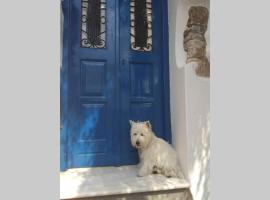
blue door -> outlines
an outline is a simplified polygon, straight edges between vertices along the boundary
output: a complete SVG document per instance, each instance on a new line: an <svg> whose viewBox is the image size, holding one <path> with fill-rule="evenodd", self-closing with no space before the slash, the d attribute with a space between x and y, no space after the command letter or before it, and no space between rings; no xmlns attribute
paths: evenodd
<svg viewBox="0 0 270 200"><path fill-rule="evenodd" d="M63 20L63 52L61 72L61 171L70 168L100 166L115 166L133 164L137 164L138 160L137 152L131 147L129 131L129 120L149 120L156 134L170 142L171 138L170 127L168 61L168 51L167 2L163 0L62 0Z"/></svg>

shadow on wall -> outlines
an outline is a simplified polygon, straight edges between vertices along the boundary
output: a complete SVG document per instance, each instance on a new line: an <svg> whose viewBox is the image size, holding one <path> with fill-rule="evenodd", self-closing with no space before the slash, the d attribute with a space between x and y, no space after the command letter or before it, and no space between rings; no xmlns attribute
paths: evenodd
<svg viewBox="0 0 270 200"><path fill-rule="evenodd" d="M198 124L200 131L200 133L198 137L194 142L192 145L192 149L194 150L193 155L193 159L194 159L190 171L191 192L192 192L194 199L199 200L209 200L210 198L210 182L209 184L210 176L210 115L209 112L206 116L202 116L202 114L199 118Z"/></svg>

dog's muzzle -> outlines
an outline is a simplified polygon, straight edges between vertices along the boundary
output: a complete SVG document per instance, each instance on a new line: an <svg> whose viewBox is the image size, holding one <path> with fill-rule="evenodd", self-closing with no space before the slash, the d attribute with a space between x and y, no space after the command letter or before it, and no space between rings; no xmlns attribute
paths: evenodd
<svg viewBox="0 0 270 200"><path fill-rule="evenodd" d="M140 147L140 142L138 141L136 141L136 147Z"/></svg>

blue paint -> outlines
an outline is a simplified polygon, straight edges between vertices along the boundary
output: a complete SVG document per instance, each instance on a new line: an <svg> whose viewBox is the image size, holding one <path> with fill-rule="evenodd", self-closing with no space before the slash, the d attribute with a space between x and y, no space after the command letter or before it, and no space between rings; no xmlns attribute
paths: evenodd
<svg viewBox="0 0 270 200"><path fill-rule="evenodd" d="M156 134L171 143L169 99L169 76L168 53L168 34L167 1L161 0L153 0L153 52L138 52L130 49L130 39L129 0L107 0L107 44L105 49L80 48L80 18L81 0L66 0L61 2L64 16L63 47L61 74L61 126L61 167L62 171L68 168L98 166L115 166L138 163L137 151L131 146L129 131L129 120L150 120Z"/></svg>
<svg viewBox="0 0 270 200"><path fill-rule="evenodd" d="M91 112L90 112L86 115L81 127L80 128L79 135L83 137L84 138L86 138L91 139L92 135L87 134L89 133L93 133L94 130L97 124L99 116L98 116L99 114L97 110L96 109Z"/></svg>
<svg viewBox="0 0 270 200"><path fill-rule="evenodd" d="M162 42L163 48L162 46L163 52L163 63L162 61L163 67L163 102L164 108L163 106L164 112L164 138L170 143L172 142L171 133L171 129L170 100L170 90L169 69L169 35L168 14L168 4L167 0L163 0L165 1L161 1L162 5L162 34L163 32Z"/></svg>
<svg viewBox="0 0 270 200"><path fill-rule="evenodd" d="M68 142L67 124L68 114L68 101L67 103L68 95L68 80L67 78L69 58L69 32L67 31L69 27L69 1L65 0L65 1L61 0L61 5L62 13L64 17L62 20L62 31L63 29L62 46L63 50L62 51L62 61L60 71L60 108L60 141L61 142L60 147L60 167L61 171L65 170L67 168Z"/></svg>

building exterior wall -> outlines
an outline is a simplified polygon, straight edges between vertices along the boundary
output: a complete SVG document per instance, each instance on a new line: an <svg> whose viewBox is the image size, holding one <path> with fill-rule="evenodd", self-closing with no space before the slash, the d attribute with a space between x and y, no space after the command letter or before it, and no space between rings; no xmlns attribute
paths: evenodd
<svg viewBox="0 0 270 200"><path fill-rule="evenodd" d="M172 137L173 145L177 150L184 173L191 183L191 190L194 200L209 200L209 187L210 141L209 137L210 135L210 79L197 77L191 64L185 64L186 58L186 53L183 48L183 34L188 18L188 10L190 6L197 5L204 6L209 9L210 0L168 0L169 18L169 34L170 76L171 110L172 132ZM209 37L209 33L210 25L205 35L208 45L207 53L209 51L210 42Z"/></svg>

